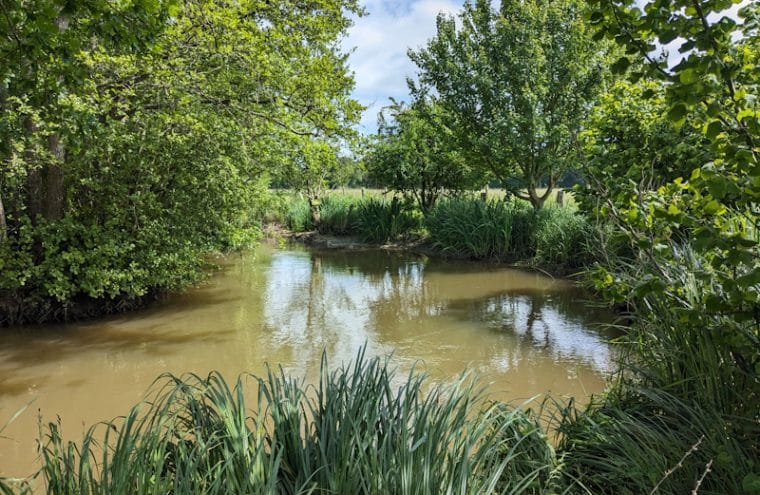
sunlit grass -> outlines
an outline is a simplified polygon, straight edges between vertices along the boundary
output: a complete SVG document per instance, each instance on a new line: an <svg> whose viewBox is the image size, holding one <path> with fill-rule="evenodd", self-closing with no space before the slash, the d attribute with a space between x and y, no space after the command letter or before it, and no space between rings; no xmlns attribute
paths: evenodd
<svg viewBox="0 0 760 495"><path fill-rule="evenodd" d="M270 371L265 378L241 377L232 388L215 372L204 378L194 375L162 377L149 401L134 407L125 417L90 428L79 443L63 441L59 423L48 424L42 448L43 474L49 494L91 493L116 494L280 493L391 494L545 493L557 478L554 452L535 419L529 413L488 401L477 381L465 374L451 385L429 387L424 376L413 371L399 387L387 360L366 359L361 350L354 363L331 372L323 358L320 383L312 387L278 372ZM254 413L248 409L247 397L255 397Z"/></svg>

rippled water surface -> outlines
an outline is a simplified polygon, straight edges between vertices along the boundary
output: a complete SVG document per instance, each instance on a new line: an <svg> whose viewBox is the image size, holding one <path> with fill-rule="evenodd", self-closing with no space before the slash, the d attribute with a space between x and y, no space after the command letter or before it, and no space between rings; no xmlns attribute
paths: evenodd
<svg viewBox="0 0 760 495"><path fill-rule="evenodd" d="M38 416L50 422L60 415L66 435L75 439L89 424L125 413L160 374L219 370L231 381L243 372L264 373L267 363L282 366L286 371L313 381L317 373L322 353L326 351L333 365L351 360L365 343L369 355L393 354L393 361L404 375L415 363L437 381L451 381L466 367L476 370L489 385L493 398L522 401L541 394L572 395L581 398L602 390L613 359L601 324L610 320L610 315L591 308L572 284L540 275L491 265L434 260L412 255L373 250L356 252L318 251L297 247L279 249L264 245L250 253L232 255L218 262L222 265L206 284L139 312L81 324L0 330L0 427L27 403L29 407L0 434L0 474L20 476L34 471Z"/></svg>

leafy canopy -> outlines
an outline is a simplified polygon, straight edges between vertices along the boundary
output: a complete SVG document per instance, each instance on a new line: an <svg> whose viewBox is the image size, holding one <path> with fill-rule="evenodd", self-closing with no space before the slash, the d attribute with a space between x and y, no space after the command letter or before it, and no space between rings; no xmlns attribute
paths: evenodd
<svg viewBox="0 0 760 495"><path fill-rule="evenodd" d="M574 0L503 0L497 10L486 0L465 3L458 19L440 14L437 20L437 35L423 48L409 55L419 68L419 84L412 84L413 93L423 94L431 89L438 96L440 104L450 117L449 127L469 163L483 172L492 174L519 196L530 201L537 208L541 207L564 171L577 165L578 133L603 76L604 51L591 38L592 34L584 18L582 4ZM537 190L545 183L549 188L541 195Z"/></svg>
<svg viewBox="0 0 760 495"><path fill-rule="evenodd" d="M366 158L366 166L371 176L379 183L397 191L414 197L424 212L429 211L443 191L460 191L477 187L478 180L485 181L482 175L473 173L456 144L450 127L446 125L449 119L443 108L433 98L423 99L418 98L410 105L395 102L385 109L389 114L380 113L378 133Z"/></svg>

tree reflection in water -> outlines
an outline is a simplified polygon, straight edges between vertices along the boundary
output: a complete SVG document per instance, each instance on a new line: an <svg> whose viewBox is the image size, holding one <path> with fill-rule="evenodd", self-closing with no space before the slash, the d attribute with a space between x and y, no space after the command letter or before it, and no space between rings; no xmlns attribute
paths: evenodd
<svg viewBox="0 0 760 495"><path fill-rule="evenodd" d="M598 372L609 372L612 360L606 341L610 337L593 324L609 320L609 316L583 305L581 294L568 283L521 271L475 263L447 262L385 251L358 252L320 251L282 251L273 256L265 292L265 322L272 339L292 348L294 355L312 363L317 362L322 350L348 361L358 347L366 342L371 353L378 354L394 351L399 360L411 362L421 360L435 367L451 360L451 368L473 365L505 371L526 364L548 361L587 366Z"/></svg>

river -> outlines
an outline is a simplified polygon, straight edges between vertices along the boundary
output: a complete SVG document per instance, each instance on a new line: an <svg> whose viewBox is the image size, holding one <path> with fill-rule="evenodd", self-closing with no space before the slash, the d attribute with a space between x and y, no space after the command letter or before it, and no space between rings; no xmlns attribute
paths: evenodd
<svg viewBox="0 0 760 495"><path fill-rule="evenodd" d="M611 321L611 315L586 303L584 294L567 281L490 264L447 261L388 251L317 251L298 246L275 247L266 243L254 251L234 254L216 261L220 268L201 286L167 298L144 310L89 322L64 325L0 329L0 428L20 409L28 406L0 435L0 476L26 476L38 467L36 444L39 416L44 423L60 417L67 437L77 438L90 424L124 414L162 373L192 372L203 375L218 369L231 381L244 372L265 373L267 363L312 382L317 375L322 354L326 352L333 366L350 361L365 344L369 356L393 354L392 361L402 376L413 366L429 374L433 381L450 381L468 367L480 375L493 398L520 402L547 394L576 397L582 402L603 389L614 362L603 323Z"/></svg>

